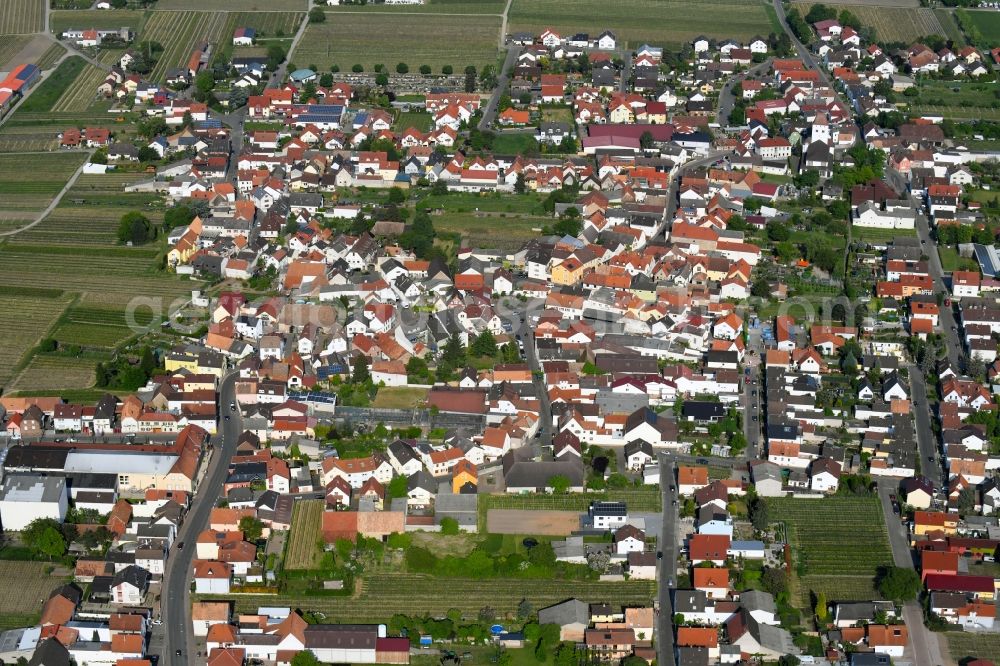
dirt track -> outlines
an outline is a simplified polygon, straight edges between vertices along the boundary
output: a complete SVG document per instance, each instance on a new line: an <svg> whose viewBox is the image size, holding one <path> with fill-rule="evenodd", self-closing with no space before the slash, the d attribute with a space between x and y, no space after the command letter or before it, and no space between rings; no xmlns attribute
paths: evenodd
<svg viewBox="0 0 1000 666"><path fill-rule="evenodd" d="M581 513L572 511L547 511L525 510L490 509L487 516L487 531L491 533L555 536L564 536L580 528Z"/></svg>

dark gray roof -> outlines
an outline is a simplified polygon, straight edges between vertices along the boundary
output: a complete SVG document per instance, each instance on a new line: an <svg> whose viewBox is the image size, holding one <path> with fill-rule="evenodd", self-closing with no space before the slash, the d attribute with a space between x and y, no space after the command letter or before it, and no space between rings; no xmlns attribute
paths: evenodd
<svg viewBox="0 0 1000 666"><path fill-rule="evenodd" d="M560 626L565 626L573 624L579 624L585 627L589 625L590 619L589 608L587 604L577 599L570 599L559 604L538 610L538 618L539 624L556 624Z"/></svg>

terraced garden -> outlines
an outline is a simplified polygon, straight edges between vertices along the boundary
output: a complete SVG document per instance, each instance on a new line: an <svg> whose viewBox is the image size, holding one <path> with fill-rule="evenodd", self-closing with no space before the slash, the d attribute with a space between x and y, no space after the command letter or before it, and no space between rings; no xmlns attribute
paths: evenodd
<svg viewBox="0 0 1000 666"><path fill-rule="evenodd" d="M318 547L318 542L321 538L322 517L324 509L324 500L301 500L295 503L291 527L285 553L285 568L291 570L310 570L318 568L324 552Z"/></svg>
<svg viewBox="0 0 1000 666"><path fill-rule="evenodd" d="M327 622L386 622L395 612L418 616L444 616L449 609L456 608L467 618L474 618L483 607L490 606L501 616L514 616L521 600L526 599L537 609L574 597L589 603L606 602L614 607L650 605L656 593L656 584L652 581L605 582L589 581L555 580L490 579L485 584L483 580L396 573L378 573L362 577L354 596L237 595L235 612L255 612L259 606L286 606L325 613Z"/></svg>
<svg viewBox="0 0 1000 666"><path fill-rule="evenodd" d="M771 521L785 524L794 559L793 594L801 608L809 608L811 592L825 592L829 601L873 599L879 598L873 584L878 567L893 564L892 555L881 507L876 498L835 497L819 500L800 500L784 498L767 498ZM864 548L844 548L849 543L864 544Z"/></svg>

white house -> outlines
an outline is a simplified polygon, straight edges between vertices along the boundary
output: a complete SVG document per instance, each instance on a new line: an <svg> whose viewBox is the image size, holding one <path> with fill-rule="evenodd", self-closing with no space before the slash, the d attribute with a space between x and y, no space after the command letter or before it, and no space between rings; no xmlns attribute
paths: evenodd
<svg viewBox="0 0 1000 666"><path fill-rule="evenodd" d="M68 499L66 483L64 477L52 477L29 474L15 474L7 477L0 489L0 519L3 529L9 531L21 531L34 520L41 518L51 518L60 523L64 521L68 507Z"/></svg>

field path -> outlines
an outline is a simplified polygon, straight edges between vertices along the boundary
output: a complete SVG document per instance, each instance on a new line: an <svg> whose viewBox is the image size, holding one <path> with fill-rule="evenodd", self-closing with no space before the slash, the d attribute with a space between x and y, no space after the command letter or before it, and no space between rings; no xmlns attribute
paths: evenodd
<svg viewBox="0 0 1000 666"><path fill-rule="evenodd" d="M61 191L57 194L45 209L29 224L14 230L4 232L0 232L0 237L10 237L32 228L36 226L56 208L66 193L72 188L83 171L84 167L94 152L94 148L86 151L89 158L82 163L68 180ZM12 155L51 154L47 152L36 152L34 153L12 153Z"/></svg>
<svg viewBox="0 0 1000 666"><path fill-rule="evenodd" d="M505 37L507 33L508 17L512 4L513 0L507 0L502 16L502 21L500 31L499 33L498 46L501 50L504 47Z"/></svg>

